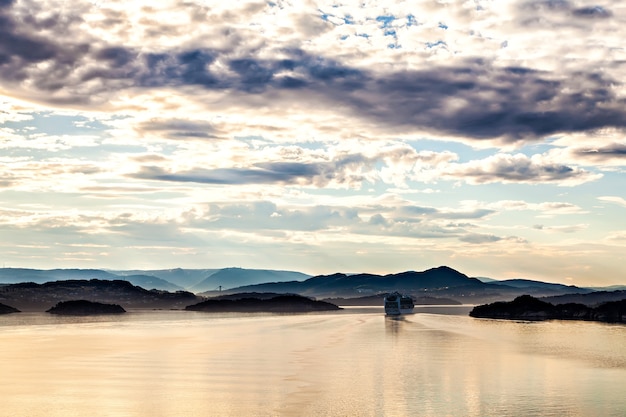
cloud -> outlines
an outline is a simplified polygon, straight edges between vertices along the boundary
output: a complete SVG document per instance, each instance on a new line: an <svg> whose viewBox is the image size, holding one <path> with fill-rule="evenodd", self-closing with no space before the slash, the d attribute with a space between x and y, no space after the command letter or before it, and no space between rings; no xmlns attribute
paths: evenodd
<svg viewBox="0 0 626 417"><path fill-rule="evenodd" d="M589 224L577 224L575 225L549 226L541 225L534 225L533 227L534 229L554 233L576 233L585 230L589 228Z"/></svg>
<svg viewBox="0 0 626 417"><path fill-rule="evenodd" d="M538 139L564 132L585 132L602 128L626 128L626 101L614 90L620 80L591 68L551 71L524 65L502 65L491 57L477 59L462 55L449 62L433 61L428 67L404 68L399 65L384 65L374 68L359 62L341 61L335 48L328 49L329 55L305 49L306 24L294 37L291 46L277 39L273 42L239 23L252 16L271 17L273 7L247 4L241 18L230 12L211 12L210 8L189 4L175 12L181 20L161 25L161 31L176 30L171 38L179 42L158 47L148 35L144 46L139 42L121 43L132 12L104 7L99 12L118 23L109 38L98 38L102 23L91 16L80 17L66 11L46 20L42 17L28 19L15 15L12 5L7 3L0 16L0 83L13 93L38 101L96 108L110 106L121 93L170 90L200 96L205 93L229 94L241 106L269 106L278 111L306 97L307 105L319 111L331 109L351 119L362 119L398 132L411 133L422 132L449 137L513 142ZM575 8L567 2L529 2L519 10L548 10L552 13L567 13L584 21L613 18L609 11L600 7ZM186 38L182 24L196 27L210 16L223 18L212 33L227 33L231 43L222 44L218 37ZM191 129L170 131L174 134L212 134ZM164 10L144 10L149 22ZM64 36L53 38L42 35L53 30ZM302 12L295 9L289 19L301 18ZM408 25L405 30L417 30L418 25ZM327 24L318 16L318 26Z"/></svg>
<svg viewBox="0 0 626 417"><path fill-rule="evenodd" d="M609 241L617 242L618 243L622 243L626 246L626 230L624 231L616 231L608 234L606 238Z"/></svg>
<svg viewBox="0 0 626 417"><path fill-rule="evenodd" d="M586 214L589 212L576 205L568 202L553 202L531 203L521 200L503 200L487 204L489 208L500 211L537 211L545 215Z"/></svg>
<svg viewBox="0 0 626 417"><path fill-rule="evenodd" d="M182 140L195 139L212 139L217 138L217 131L212 123L202 120L172 119L162 119L154 118L140 123L134 127L141 135L157 135L166 139Z"/></svg>
<svg viewBox="0 0 626 417"><path fill-rule="evenodd" d="M594 162L601 162L608 161L615 159L622 161L626 160L626 143L620 143L614 142L612 143L606 143L596 147L575 148L571 151L575 156L590 160Z"/></svg>
<svg viewBox="0 0 626 417"><path fill-rule="evenodd" d="M613 203L626 207L626 201L624 198L615 196L602 196L597 198L599 199L599 200Z"/></svg>
<svg viewBox="0 0 626 417"><path fill-rule="evenodd" d="M251 142L232 140L220 144L214 143L211 151L198 155L194 148L187 152L177 154L187 162L182 166L169 158L154 158L150 154L132 158L141 165L130 177L138 179L186 183L239 185L254 184L300 185L321 188L325 187L340 188L361 188L365 183L372 184L380 182L406 186L406 182L417 176L424 182L435 176L437 168L458 157L450 152L418 151L405 144L394 142L379 145L375 143L370 146L349 141L345 143L323 146L307 147L291 145L287 146L276 145L263 141ZM212 166L207 166L206 159L212 160ZM353 152L354 145L359 147L359 152ZM220 152L224 158L215 158Z"/></svg>
<svg viewBox="0 0 626 417"><path fill-rule="evenodd" d="M90 181L90 179L107 170L103 167L93 163L89 163L73 160L63 159L51 160L43 162L18 159L9 163L3 163L0 167L0 187L18 189L23 191L34 192L46 190L50 190L75 192L77 185Z"/></svg>
<svg viewBox="0 0 626 417"><path fill-rule="evenodd" d="M309 185L319 187L325 187L331 184L340 185L357 186L368 178L361 170L373 166L373 161L359 153L352 155L346 155L329 162L258 162L244 168L217 168L213 169L195 168L191 170L172 172L156 166L143 166L139 172L129 175L134 178L164 181L230 185L257 184Z"/></svg>
<svg viewBox="0 0 626 417"><path fill-rule="evenodd" d="M488 234L483 234L471 233L473 234L468 234L461 237L458 239L466 243L479 244L497 242L503 239L502 238L494 235Z"/></svg>
<svg viewBox="0 0 626 417"><path fill-rule="evenodd" d="M450 171L443 175L450 178L458 178L474 184L481 184L497 182L508 183L556 183L560 185L574 185L598 179L602 176L584 170L546 161L539 155L529 157L523 154L504 154L500 153L483 159L461 164L454 164L450 166Z"/></svg>

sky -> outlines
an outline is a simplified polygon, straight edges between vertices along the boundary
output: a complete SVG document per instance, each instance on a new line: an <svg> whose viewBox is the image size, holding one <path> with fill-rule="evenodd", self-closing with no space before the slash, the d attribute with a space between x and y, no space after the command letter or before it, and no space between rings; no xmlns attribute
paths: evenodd
<svg viewBox="0 0 626 417"><path fill-rule="evenodd" d="M617 0L405 1L224 1L0 0L0 260L5 267L142 269L239 267L295 270L314 275L338 272L392 273L447 265L468 275L500 279L523 278L578 285L625 285L626 221L626 3Z"/></svg>

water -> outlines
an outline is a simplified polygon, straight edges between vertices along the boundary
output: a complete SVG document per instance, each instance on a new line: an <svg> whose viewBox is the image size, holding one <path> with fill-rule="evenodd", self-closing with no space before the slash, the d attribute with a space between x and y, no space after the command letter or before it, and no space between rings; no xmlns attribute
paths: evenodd
<svg viewBox="0 0 626 417"><path fill-rule="evenodd" d="M543 322L533 323L471 319L465 315L435 314L450 310L430 308L399 319L387 318L379 308L354 308L332 313L296 315L271 315L215 314L175 311L130 312L124 315L83 318L62 318L38 312L0 316L0 416L433 416L626 416L626 326L579 322Z"/></svg>

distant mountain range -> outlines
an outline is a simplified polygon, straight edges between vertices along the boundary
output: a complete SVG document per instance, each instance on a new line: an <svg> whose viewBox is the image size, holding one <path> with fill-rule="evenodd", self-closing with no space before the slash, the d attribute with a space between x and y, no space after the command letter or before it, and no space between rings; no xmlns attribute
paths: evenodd
<svg viewBox="0 0 626 417"><path fill-rule="evenodd" d="M249 269L237 268L225 268L215 272L200 282L190 287L189 290L196 293L200 292L220 290L220 287L224 289L233 288L267 282L302 281L311 276L298 272L270 270Z"/></svg>
<svg viewBox="0 0 626 417"><path fill-rule="evenodd" d="M146 289L155 289L169 291L188 290L194 292L199 292L222 289L228 289L244 285L249 285L267 282L275 282L297 280L303 280L311 276L300 272L235 268L211 269L183 269L179 268L160 270L118 270L82 269L58 269L46 270L19 268L0 268L0 284L8 284L30 282L42 284L50 281L79 279L124 280Z"/></svg>
<svg viewBox="0 0 626 417"><path fill-rule="evenodd" d="M29 282L42 285L48 282L78 280L125 281L140 289L174 293L184 290L195 293L202 298L238 293L257 293L298 294L319 299L347 299L361 297L379 297L386 292L397 291L407 293L427 303L443 300L449 303L475 304L511 300L518 296L526 294L536 297L560 297L585 298L587 294L598 294L593 302L607 301L621 296L619 291L598 291L594 289L522 279L516 279L499 281L486 278L472 278L445 265L423 271L409 271L393 274L382 275L362 273L352 274L339 273L312 277L303 273L291 271L234 268L212 269L117 270L83 269L60 269L44 270L17 268L0 268L0 285ZM102 302L117 302L113 299Z"/></svg>
<svg viewBox="0 0 626 417"><path fill-rule="evenodd" d="M228 289L225 293L250 292L294 293L324 299L362 297L392 291L406 292L417 298L424 297L431 297L453 299L468 304L487 302L491 300L507 300L523 294L528 294L539 297L578 293L583 294L593 291L584 288L526 280L511 280L511 283L497 281L485 282L468 276L447 266L442 266L419 272L413 271L385 275L367 274L346 275L341 273L312 277L303 281L273 282L250 285ZM216 291L201 293L206 296L217 295Z"/></svg>
<svg viewBox="0 0 626 417"><path fill-rule="evenodd" d="M129 274L119 275L114 272L96 269L60 269L44 270L17 268L2 268L0 271L0 283L16 283L31 282L41 284L48 282L62 280L75 280L88 279L113 280L122 279L138 286L149 289L157 289L169 291L183 290L184 287L171 283L145 271L138 271L134 274Z"/></svg>

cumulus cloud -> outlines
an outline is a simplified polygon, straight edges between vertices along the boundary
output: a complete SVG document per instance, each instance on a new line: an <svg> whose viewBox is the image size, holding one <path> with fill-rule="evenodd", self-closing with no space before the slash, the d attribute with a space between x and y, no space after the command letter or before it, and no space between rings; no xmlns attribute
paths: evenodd
<svg viewBox="0 0 626 417"><path fill-rule="evenodd" d="M494 212L487 210L440 209L433 207L418 207L407 202L398 201L398 205L364 204L356 206L328 205L301 206L286 204L279 204L269 201L255 201L253 202L217 202L198 206L186 212L182 217L184 227L217 230L237 230L244 231L253 228L262 233L269 231L296 232L317 232L340 236L348 234L376 236L388 236L419 239L440 239L460 237L466 234L468 229L475 227L472 223L460 222L451 223L448 219L476 220L486 217Z"/></svg>
<svg viewBox="0 0 626 417"><path fill-rule="evenodd" d="M510 183L514 182L521 183L554 183L571 186L598 179L602 176L577 168L545 161L538 155L531 157L521 154L497 154L482 160L477 160L462 164L451 165L449 173L444 174L448 177L463 179L471 183L480 184L497 182Z"/></svg>
<svg viewBox="0 0 626 417"><path fill-rule="evenodd" d="M358 63L341 62L340 57L306 49L303 34L295 33L291 47L279 41L273 42L242 24L235 13L222 12L219 30L240 38L251 35L251 40L223 44L211 37L191 41L178 31L173 35L180 43L157 48L154 40L145 35L146 45L121 42L132 13L106 4L99 11L109 19L116 18L120 24L113 31L119 37L97 38L100 21L93 17L76 16L66 10L46 20L39 17L29 19L10 6L3 8L0 42L1 83L16 94L45 102L99 107L111 105L118 95L133 91L184 90L187 95L205 92L237 94L254 107L258 101L277 110L294 100L306 97L309 106L319 109L331 108L352 119L362 119L400 131L417 132L468 139L535 140L562 132L582 132L603 128L625 128L625 101L615 88L621 81L592 69L553 72L521 64L502 65L491 58L476 59L462 55L448 63L436 61L427 67L405 68L391 63L374 69ZM606 9L591 7L575 8L568 3L532 2L520 9L562 11L586 21L592 16L613 19ZM215 17L208 8L197 5L177 10L180 25L197 25ZM272 7L247 4L244 16L273 14ZM206 131L174 129L171 133L210 134ZM52 29L65 36L59 39L42 36ZM162 12L146 8L143 12L147 19ZM173 18L168 27L182 29ZM313 17L323 23L324 15Z"/></svg>

